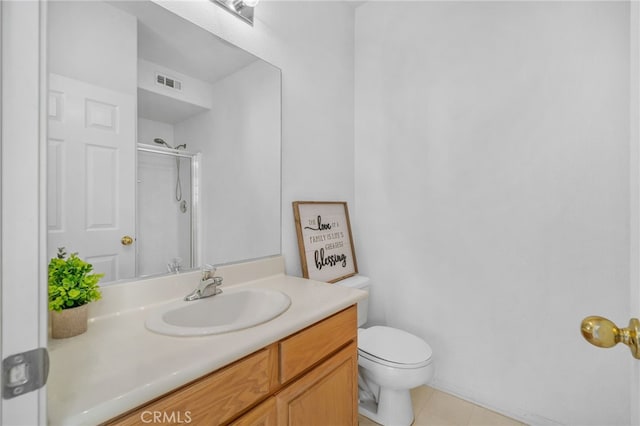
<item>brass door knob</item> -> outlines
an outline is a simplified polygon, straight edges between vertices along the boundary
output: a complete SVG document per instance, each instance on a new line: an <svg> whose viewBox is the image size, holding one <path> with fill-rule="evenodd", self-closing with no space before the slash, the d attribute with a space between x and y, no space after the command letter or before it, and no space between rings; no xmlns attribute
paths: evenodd
<svg viewBox="0 0 640 426"><path fill-rule="evenodd" d="M128 246L132 244L134 240L131 236L126 235L121 238L121 244L125 246Z"/></svg>
<svg viewBox="0 0 640 426"><path fill-rule="evenodd" d="M627 344L635 358L640 359L640 320L633 318L629 321L629 326L626 328L619 328L611 321L605 318L597 316L589 316L582 321L581 330L583 337L590 343L598 347L605 348L609 348L614 346L619 343Z"/></svg>

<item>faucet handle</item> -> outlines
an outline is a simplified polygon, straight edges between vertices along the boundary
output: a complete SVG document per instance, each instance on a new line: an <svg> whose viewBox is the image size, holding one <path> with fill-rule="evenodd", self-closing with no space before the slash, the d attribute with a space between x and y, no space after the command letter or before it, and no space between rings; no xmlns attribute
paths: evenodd
<svg viewBox="0 0 640 426"><path fill-rule="evenodd" d="M208 264L204 264L201 269L202 279L203 281L214 277L214 276L216 269L217 268L212 265Z"/></svg>
<svg viewBox="0 0 640 426"><path fill-rule="evenodd" d="M167 264L168 271L170 272L179 273L182 268L182 258L178 257L176 257L171 259L171 262Z"/></svg>

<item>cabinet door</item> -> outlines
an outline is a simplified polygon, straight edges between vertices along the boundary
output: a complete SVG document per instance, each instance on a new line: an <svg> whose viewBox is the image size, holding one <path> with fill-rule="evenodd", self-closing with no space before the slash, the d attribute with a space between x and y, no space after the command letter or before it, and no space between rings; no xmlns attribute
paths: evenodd
<svg viewBox="0 0 640 426"><path fill-rule="evenodd" d="M276 395L276 405L279 426L300 426L357 425L357 349L356 342L352 343L320 365L296 381Z"/></svg>
<svg viewBox="0 0 640 426"><path fill-rule="evenodd" d="M230 424L230 426L276 426L277 424L276 405L275 398L271 397L259 405Z"/></svg>

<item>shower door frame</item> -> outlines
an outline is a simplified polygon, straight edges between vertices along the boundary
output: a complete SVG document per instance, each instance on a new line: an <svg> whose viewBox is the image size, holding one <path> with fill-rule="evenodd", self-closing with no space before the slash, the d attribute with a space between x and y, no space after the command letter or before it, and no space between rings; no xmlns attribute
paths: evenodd
<svg viewBox="0 0 640 426"><path fill-rule="evenodd" d="M180 158L186 158L190 159L190 173L191 183L190 188L191 196L190 215L191 213L190 230L191 237L190 246L190 259L189 268L195 268L202 265L202 253L201 248L202 246L199 235L201 227L200 197L201 175L201 171L200 167L202 154L186 151L153 146L146 144L138 143L136 147L136 180L137 182L138 165L138 152L144 152ZM141 277L139 274L139 253L136 245L136 277ZM136 207L136 230L139 230L139 217L138 210ZM136 187L136 201L138 196ZM165 272L158 272L163 274Z"/></svg>

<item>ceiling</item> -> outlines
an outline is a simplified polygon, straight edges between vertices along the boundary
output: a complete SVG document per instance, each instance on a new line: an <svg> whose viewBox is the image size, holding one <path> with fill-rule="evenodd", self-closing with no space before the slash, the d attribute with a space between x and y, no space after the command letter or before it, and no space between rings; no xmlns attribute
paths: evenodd
<svg viewBox="0 0 640 426"><path fill-rule="evenodd" d="M241 49L221 39L205 30L151 2L145 1L114 1L110 4L137 17L138 23L138 56L146 60L209 83L213 83L227 76L257 60L258 58Z"/></svg>

